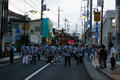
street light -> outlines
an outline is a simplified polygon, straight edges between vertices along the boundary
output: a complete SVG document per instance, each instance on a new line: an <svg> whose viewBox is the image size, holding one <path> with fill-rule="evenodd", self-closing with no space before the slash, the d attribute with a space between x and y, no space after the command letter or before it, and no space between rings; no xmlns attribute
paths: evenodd
<svg viewBox="0 0 120 80"><path fill-rule="evenodd" d="M85 20L86 16L84 15L83 15L80 17L84 20L82 28L83 26L84 28L84 35L85 35ZM86 40L85 36L84 37L85 42L86 44Z"/></svg>
<svg viewBox="0 0 120 80"><path fill-rule="evenodd" d="M33 14L37 13L38 12L34 10L30 10L30 11L25 12L24 17L24 37L25 35L25 26L26 18L26 14L29 12Z"/></svg>
<svg viewBox="0 0 120 80"><path fill-rule="evenodd" d="M61 28L57 27L57 31L58 30Z"/></svg>
<svg viewBox="0 0 120 80"><path fill-rule="evenodd" d="M81 18L83 18L83 19L87 17L84 15L82 15Z"/></svg>

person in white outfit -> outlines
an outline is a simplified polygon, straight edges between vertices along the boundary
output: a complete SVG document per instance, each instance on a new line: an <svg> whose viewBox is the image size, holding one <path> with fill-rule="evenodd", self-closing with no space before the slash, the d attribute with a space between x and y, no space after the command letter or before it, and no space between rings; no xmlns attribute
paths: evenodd
<svg viewBox="0 0 120 80"><path fill-rule="evenodd" d="M25 45L22 51L23 57L22 65L23 64L28 64L28 60L29 48L26 46Z"/></svg>
<svg viewBox="0 0 120 80"><path fill-rule="evenodd" d="M115 69L116 57L115 51L116 51L113 45L113 43L111 43L111 47L112 47L110 51L110 56L111 62L110 60L111 64L111 69L109 70L114 70Z"/></svg>

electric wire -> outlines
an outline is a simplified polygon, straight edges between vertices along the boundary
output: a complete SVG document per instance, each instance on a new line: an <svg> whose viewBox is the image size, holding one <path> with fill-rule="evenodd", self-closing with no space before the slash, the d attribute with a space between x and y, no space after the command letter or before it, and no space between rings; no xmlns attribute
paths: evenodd
<svg viewBox="0 0 120 80"><path fill-rule="evenodd" d="M23 12L25 11L23 11L17 6L10 1L9 1L11 5L15 6L19 11Z"/></svg>
<svg viewBox="0 0 120 80"><path fill-rule="evenodd" d="M24 0L25 2L26 3L31 7L40 13L40 12L29 3L25 0Z"/></svg>
<svg viewBox="0 0 120 80"><path fill-rule="evenodd" d="M40 8L37 7L35 3L31 0L30 0L33 5L39 10L41 11Z"/></svg>

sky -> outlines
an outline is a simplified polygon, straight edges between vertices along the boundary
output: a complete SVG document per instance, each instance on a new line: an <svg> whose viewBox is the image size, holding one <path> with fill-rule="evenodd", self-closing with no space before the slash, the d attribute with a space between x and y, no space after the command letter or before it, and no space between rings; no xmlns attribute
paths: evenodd
<svg viewBox="0 0 120 80"><path fill-rule="evenodd" d="M69 30L70 28L69 33L73 33L73 31L76 31L76 24L77 26L77 33L80 33L81 32L82 20L80 16L82 15L83 11L81 11L81 7L87 6L86 5L86 1L82 2L84 1L81 2L81 0L44 0L44 4L46 4L48 9L50 10L48 11L44 11L44 13L43 17L46 18L48 18L54 23L52 24L56 26L57 29L58 21L58 6L59 6L61 11L60 12L60 28L65 28L65 20L64 22L65 16L68 21L70 26L69 28ZM9 0L9 8L10 10L19 14L26 15L24 14L29 15L29 16L32 20L36 19L40 19L41 5L41 0ZM115 10L115 0L104 0L104 14L106 10ZM98 8L100 12L101 7L97 7L97 0L93 0L93 8ZM32 14L29 12L27 12L31 10L36 10L37 12L36 14ZM93 22L94 24L94 21Z"/></svg>

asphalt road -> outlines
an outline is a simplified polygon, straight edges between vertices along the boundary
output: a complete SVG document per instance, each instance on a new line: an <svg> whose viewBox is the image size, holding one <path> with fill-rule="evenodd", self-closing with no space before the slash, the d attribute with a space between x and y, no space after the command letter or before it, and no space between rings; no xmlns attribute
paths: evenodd
<svg viewBox="0 0 120 80"><path fill-rule="evenodd" d="M26 64L21 64L22 61L18 61L13 64L9 64L2 66L0 66L0 80L28 80L26 79L35 80L92 80L88 73L87 72L83 63L78 65L75 65L76 61L72 58L71 59L71 66L67 65L66 67L64 64L64 56L63 58L62 56L60 65L56 64L47 64L46 61L42 60L38 61L38 59L36 64L30 64L24 65Z"/></svg>

